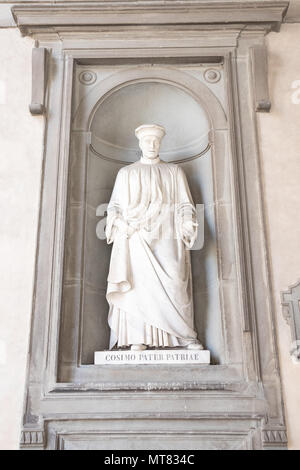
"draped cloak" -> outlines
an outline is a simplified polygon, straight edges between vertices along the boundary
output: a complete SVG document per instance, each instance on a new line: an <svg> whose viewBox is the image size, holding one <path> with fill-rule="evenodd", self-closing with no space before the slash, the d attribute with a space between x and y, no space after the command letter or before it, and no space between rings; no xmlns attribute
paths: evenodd
<svg viewBox="0 0 300 470"><path fill-rule="evenodd" d="M139 344L145 344L149 346L184 346L196 340L197 336L194 326L190 253L188 249L192 247L197 234L196 212L184 172L179 166L159 160L149 164L143 163L142 160L119 169L107 211L106 237L108 243L113 243L106 296L109 306L108 322L111 330L110 348Z"/></svg>

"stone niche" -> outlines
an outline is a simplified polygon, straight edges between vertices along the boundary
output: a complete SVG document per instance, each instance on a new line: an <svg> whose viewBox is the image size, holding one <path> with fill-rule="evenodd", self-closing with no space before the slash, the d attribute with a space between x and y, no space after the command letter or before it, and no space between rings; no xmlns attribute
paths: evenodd
<svg viewBox="0 0 300 470"><path fill-rule="evenodd" d="M35 291L24 418L21 444L22 448L67 449L243 449L285 448L286 438L266 251L255 112L270 110L267 82L267 58L264 36L271 30L279 30L288 3L273 2L213 2L211 7L199 0L195 2L131 2L85 5L79 2L71 7L55 5L18 5L13 7L13 14L22 33L34 37L37 45L33 53L33 97L31 113L46 113L46 139ZM161 151L162 159L180 164L185 170L195 203L205 205L199 215L204 225L204 237L199 237L192 252L193 288L196 327L201 340L211 352L211 364L93 365L94 352L107 349L109 336L105 290L111 249L98 233L105 222L105 210L118 169L140 158L134 128L144 122L158 122L168 130Z"/></svg>
<svg viewBox="0 0 300 470"><path fill-rule="evenodd" d="M77 323L81 317L82 333L79 349L79 360L81 364L93 364L94 352L108 347L109 335L107 323L108 306L105 295L111 247L100 234L105 206L100 207L108 202L117 172L121 167L141 157L133 130L142 122L158 122L163 124L167 131L160 157L166 161L178 161L188 176L195 203L205 204L205 232L203 249L199 250L203 242L199 239L192 253L194 287L195 320L200 336L211 351L215 363L224 363L223 333L218 276L214 186L212 167L213 154L209 140L211 132L211 117L207 115L201 103L177 83L166 78L179 71L187 81L195 79L209 91L209 83L205 83L205 74L210 71L216 73L219 79L212 88L212 100L218 96L224 101L223 65L217 64L213 67L197 64L188 64L169 67L152 64L150 71L159 76L160 72L165 78L138 78L149 74L149 66L77 66L75 71L74 96L74 114L71 138L69 193L67 214L66 253L64 270L63 299L65 307L63 311L66 327L62 332L61 366L68 361L66 354L76 338L70 338L70 323ZM230 186L225 183L229 176L228 152L226 142L223 149L223 171L225 186L221 188L222 196L216 203L225 214L227 221L232 220ZM109 85L112 78L124 83L103 96L103 87ZM91 142L86 153L83 147L86 141L86 132L89 132ZM231 275L236 266L233 257L227 269ZM93 77L94 84L83 83L84 76ZM227 256L233 252L232 244L228 238ZM83 120L89 119L89 129L82 129ZM74 306L72 299L76 297L82 301ZM98 221L99 238L95 235ZM128 76L137 77L128 82ZM92 117L86 110L92 108ZM224 109L219 102L220 112ZM199 213L201 223L203 214Z"/></svg>

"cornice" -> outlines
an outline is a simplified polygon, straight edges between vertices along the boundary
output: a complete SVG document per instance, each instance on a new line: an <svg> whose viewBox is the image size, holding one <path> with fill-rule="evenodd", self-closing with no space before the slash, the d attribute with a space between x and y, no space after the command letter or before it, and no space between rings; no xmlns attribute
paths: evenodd
<svg viewBox="0 0 300 470"><path fill-rule="evenodd" d="M142 26L153 25L196 25L200 26L215 25L232 25L236 24L247 25L265 25L269 29L278 30L285 17L289 5L289 1L248 1L244 2L227 0L210 2L201 0L165 0L121 1L109 0L96 2L66 2L65 4L49 2L38 3L16 4L12 7L12 13L16 24L24 35L29 35L33 32L55 28L56 30L78 28L86 30L93 27L132 25Z"/></svg>

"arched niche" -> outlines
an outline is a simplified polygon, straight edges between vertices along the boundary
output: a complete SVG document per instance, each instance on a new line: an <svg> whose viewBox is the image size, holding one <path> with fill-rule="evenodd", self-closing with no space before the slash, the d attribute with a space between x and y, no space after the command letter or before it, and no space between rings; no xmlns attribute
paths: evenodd
<svg viewBox="0 0 300 470"><path fill-rule="evenodd" d="M216 167L222 172L222 199L230 197L224 186L228 169L225 140L227 123L226 116L220 102L206 85L189 74L166 67L145 67L122 70L97 83L85 96L74 110L72 125L68 214L69 232L72 242L66 245L63 303L67 316L74 307L76 297L80 319L79 364L92 364L94 351L108 348L109 330L107 324L108 305L105 298L106 284L111 248L103 238L99 239L96 235L97 223L103 218L105 205L109 200L117 172L122 166L137 160L140 153L133 129L145 122L155 122L164 126L168 132L162 147L161 158L181 165L187 175L195 204L204 204L204 244L201 250L202 231L192 253L193 285L196 328L201 339L210 350L214 363L223 363L225 359L223 329L224 318L216 225L218 210L216 203L219 191ZM223 154L217 152L216 142L223 140ZM227 248L225 258L232 251ZM220 164L216 165L216 160L220 160Z"/></svg>
<svg viewBox="0 0 300 470"><path fill-rule="evenodd" d="M223 108L219 101L212 91L201 81L189 74L180 70L166 66L162 67L156 65L144 66L126 68L110 75L102 81L101 79L82 100L74 113L72 127L73 131L89 131L94 115L101 104L110 94L116 92L118 88L122 88L132 83L145 81L148 82L166 82L184 90L202 105L214 130L221 130L227 128L227 119Z"/></svg>
<svg viewBox="0 0 300 470"><path fill-rule="evenodd" d="M126 85L107 95L97 107L90 124L92 150L95 154L108 160L121 162L125 164L132 163L140 157L140 151L134 131L141 123L159 123L165 127L166 133L161 145L160 156L164 161L175 162L194 158L208 150L211 125L206 113L202 106L189 94L185 90L167 82L151 81L139 81Z"/></svg>

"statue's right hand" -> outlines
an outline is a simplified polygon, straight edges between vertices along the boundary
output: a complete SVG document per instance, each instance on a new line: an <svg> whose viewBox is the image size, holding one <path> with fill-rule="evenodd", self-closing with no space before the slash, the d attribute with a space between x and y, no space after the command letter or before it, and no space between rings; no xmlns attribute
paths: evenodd
<svg viewBox="0 0 300 470"><path fill-rule="evenodd" d="M135 229L129 225L123 220L119 218L115 220L115 224L119 231L121 233L125 235L129 238L132 236L135 231Z"/></svg>

